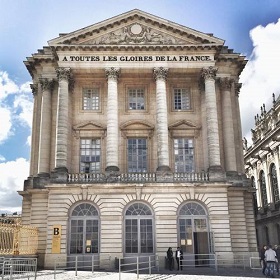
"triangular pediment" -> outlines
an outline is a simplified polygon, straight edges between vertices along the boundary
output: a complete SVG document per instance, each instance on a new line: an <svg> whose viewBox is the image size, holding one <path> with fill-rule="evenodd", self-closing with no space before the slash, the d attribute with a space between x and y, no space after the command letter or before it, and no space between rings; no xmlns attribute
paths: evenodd
<svg viewBox="0 0 280 280"><path fill-rule="evenodd" d="M138 120L132 120L134 121L129 121L124 123L120 126L121 130L135 130L133 131L142 130L153 130L154 128L154 126L146 121Z"/></svg>
<svg viewBox="0 0 280 280"><path fill-rule="evenodd" d="M98 123L91 121L86 121L84 122L83 122L73 126L73 130L75 131L88 130L104 130L107 128L102 125Z"/></svg>
<svg viewBox="0 0 280 280"><path fill-rule="evenodd" d="M196 130L200 128L196 126L196 125L189 121L183 120L176 122L170 125L169 126L169 130Z"/></svg>
<svg viewBox="0 0 280 280"><path fill-rule="evenodd" d="M163 19L136 9L101 22L67 34L63 34L57 38L49 41L50 46L74 45L77 46L103 46L118 45L122 46L127 45L200 45L223 45L224 41L209 34L203 33L192 29Z"/></svg>

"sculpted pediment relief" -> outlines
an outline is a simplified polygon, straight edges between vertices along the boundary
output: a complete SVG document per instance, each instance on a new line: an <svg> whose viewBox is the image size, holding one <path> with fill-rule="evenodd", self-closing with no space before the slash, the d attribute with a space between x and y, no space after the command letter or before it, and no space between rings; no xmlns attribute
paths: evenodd
<svg viewBox="0 0 280 280"><path fill-rule="evenodd" d="M95 45L100 46L121 45L201 45L206 44L223 45L224 41L209 34L203 33L163 19L136 9L120 15L104 21L76 31L66 34L61 34L59 37L49 41L49 46L61 45L90 46Z"/></svg>

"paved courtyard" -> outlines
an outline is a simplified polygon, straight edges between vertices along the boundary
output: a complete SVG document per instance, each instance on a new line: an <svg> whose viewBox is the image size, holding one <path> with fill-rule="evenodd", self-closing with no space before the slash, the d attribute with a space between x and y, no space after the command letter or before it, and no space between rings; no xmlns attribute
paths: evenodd
<svg viewBox="0 0 280 280"><path fill-rule="evenodd" d="M261 272L260 270L240 269L231 269L233 268L222 269L217 272L214 270L200 268L202 269L193 269L186 271L179 272L175 271L162 271L158 273L148 274L140 274L139 277L140 280L163 280L167 279L174 280L181 280L185 279L192 280L203 280L207 279L212 280L221 280L225 279L232 280L251 280L261 278L266 278ZM37 278L39 280L49 280L53 279L62 280L85 279L108 280L137 280L137 275L134 273L121 273L121 275L116 272L98 272L78 271L76 277L74 271L69 271L65 272L59 271L55 276L53 271L44 270L38 271ZM275 277L279 279L279 276Z"/></svg>

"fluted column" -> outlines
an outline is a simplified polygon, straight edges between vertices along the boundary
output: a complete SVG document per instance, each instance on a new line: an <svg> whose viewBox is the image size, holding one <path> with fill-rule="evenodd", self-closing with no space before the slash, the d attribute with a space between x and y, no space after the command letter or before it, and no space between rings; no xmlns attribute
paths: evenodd
<svg viewBox="0 0 280 280"><path fill-rule="evenodd" d="M201 74L204 80L205 86L205 95L206 113L207 135L208 153L209 165L210 169L219 168L221 167L220 155L219 134L218 124L217 109L216 97L215 84L215 79L217 68L213 67L203 68Z"/></svg>
<svg viewBox="0 0 280 280"><path fill-rule="evenodd" d="M40 81L42 92L41 114L40 123L41 123L40 128L39 152L38 169L38 174L42 174L46 173L49 174L50 170L49 171L50 165L50 157L51 135L51 94L53 87L53 80L44 79L40 79Z"/></svg>
<svg viewBox="0 0 280 280"><path fill-rule="evenodd" d="M37 130L36 132L37 114L38 94L38 84L30 84L31 89L33 94L33 100L34 98L33 105L33 111L32 128L31 145L30 164L30 168L29 175L32 176L38 174L36 173L38 168L34 168L35 162L35 150L36 136Z"/></svg>
<svg viewBox="0 0 280 280"><path fill-rule="evenodd" d="M233 80L226 78L220 78L219 81L221 87L222 97L222 118L223 134L225 161L225 171L237 171L236 159L235 138L233 124L232 104L231 99L231 91Z"/></svg>
<svg viewBox="0 0 280 280"><path fill-rule="evenodd" d="M57 108L56 131L56 138L55 161L55 169L63 171L67 171L67 146L69 133L68 132L68 115L69 107L68 109L69 89L69 81L71 77L71 68L59 68L56 69L58 81L58 93Z"/></svg>
<svg viewBox="0 0 280 280"><path fill-rule="evenodd" d="M158 166L157 170L159 171L170 170L169 163L169 156L168 133L168 126L167 109L166 86L166 79L168 71L167 68L160 67L158 68L154 68L154 75L156 82L156 120L157 142L157 148Z"/></svg>
<svg viewBox="0 0 280 280"><path fill-rule="evenodd" d="M118 90L117 86L118 78L120 72L120 68L115 68L106 68L105 71L107 78L108 85L107 108L107 136L106 159L106 171L119 171L118 162L118 153L119 149L118 138L118 132L119 128L118 121Z"/></svg>

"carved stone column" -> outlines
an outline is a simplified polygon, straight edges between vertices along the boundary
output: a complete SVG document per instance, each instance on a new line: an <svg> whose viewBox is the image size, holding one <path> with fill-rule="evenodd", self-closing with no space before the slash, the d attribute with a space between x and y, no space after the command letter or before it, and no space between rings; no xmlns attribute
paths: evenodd
<svg viewBox="0 0 280 280"><path fill-rule="evenodd" d="M208 152L209 166L209 171L213 170L216 171L221 171L220 151L219 138L219 133L217 113L216 93L215 88L215 79L217 68L213 67L203 68L201 75L203 77L205 85L205 97L206 113L207 135Z"/></svg>
<svg viewBox="0 0 280 280"><path fill-rule="evenodd" d="M232 105L231 98L231 92L233 80L228 78L220 78L219 83L221 87L222 97L222 118L223 134L225 161L225 171L237 171L236 158L235 139L233 123Z"/></svg>
<svg viewBox="0 0 280 280"><path fill-rule="evenodd" d="M38 173L41 175L50 173L50 159L51 137L51 95L54 83L53 80L44 79L40 79L40 81L42 92L41 114L40 123L41 121L40 129L39 152L38 169Z"/></svg>
<svg viewBox="0 0 280 280"><path fill-rule="evenodd" d="M118 154L119 150L118 137L119 126L118 121L118 90L117 86L118 78L120 72L120 68L115 68L106 68L105 71L107 77L108 85L107 108L107 136L106 159L106 171L119 171L118 162Z"/></svg>
<svg viewBox="0 0 280 280"><path fill-rule="evenodd" d="M168 133L168 127L167 110L166 87L166 80L168 69L161 67L159 68L154 68L154 77L156 81L156 120L157 142L157 148L158 166L157 171L170 171L169 162L169 156Z"/></svg>
<svg viewBox="0 0 280 280"><path fill-rule="evenodd" d="M37 120L38 120L37 116L38 92L38 84L30 84L31 89L33 94L33 100L34 98L33 105L33 112L32 127L31 146L30 163L30 167L29 176L37 175L37 172L38 168L35 163L35 152L36 134Z"/></svg>
<svg viewBox="0 0 280 280"><path fill-rule="evenodd" d="M56 69L58 81L58 100L56 126L56 138L55 161L55 169L60 172L68 172L67 165L67 147L69 134L68 131L68 115L69 107L68 109L69 91L69 81L71 77L71 68L60 68Z"/></svg>

